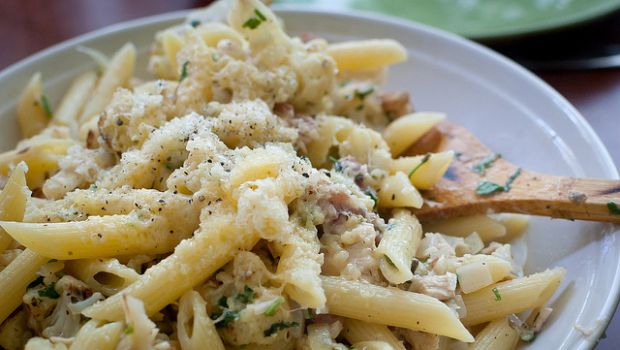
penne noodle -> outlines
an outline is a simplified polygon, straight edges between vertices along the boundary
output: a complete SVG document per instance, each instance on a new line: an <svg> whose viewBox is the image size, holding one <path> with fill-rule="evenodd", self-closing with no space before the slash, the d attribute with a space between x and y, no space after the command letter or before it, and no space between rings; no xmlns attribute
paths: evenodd
<svg viewBox="0 0 620 350"><path fill-rule="evenodd" d="M324 306L326 299L321 284L320 276L323 259L319 253L320 249L320 243L315 230L309 230L302 228L298 228L299 232L282 244L282 250L276 271L279 277L286 283L284 289L287 294L294 300L303 307L308 308L320 308Z"/></svg>
<svg viewBox="0 0 620 350"><path fill-rule="evenodd" d="M565 274L564 268L556 268L554 269L507 281L488 286L469 294L464 294L463 298L467 311L467 316L463 319L463 323L468 326L479 324L544 305L553 294L559 286Z"/></svg>
<svg viewBox="0 0 620 350"><path fill-rule="evenodd" d="M78 122L82 125L86 123L103 111L111 99L117 88L127 86L130 80L133 75L136 58L136 49L134 45L129 43L125 45L113 56L91 95L83 110Z"/></svg>
<svg viewBox="0 0 620 350"><path fill-rule="evenodd" d="M380 264L380 269L384 277L392 284L400 284L410 280L413 276L411 269L411 265L416 252L421 240L422 232L421 226L415 216L404 210L399 210L394 214L393 218L389 221L388 226L375 252L382 257Z"/></svg>
<svg viewBox="0 0 620 350"><path fill-rule="evenodd" d="M105 257L132 254L158 254L172 251L183 235L177 234L170 234L165 230L157 230L158 225L161 225L159 221L140 218L136 215L111 215L107 216L91 216L85 221L53 223L25 223L5 221L0 222L0 226L19 243L42 255L61 260L66 260ZM54 240L57 244L50 245L49 242Z"/></svg>
<svg viewBox="0 0 620 350"><path fill-rule="evenodd" d="M352 319L344 319L343 324L343 330L342 332L345 339L352 344L369 341L380 341L388 344L392 348L396 350L406 350L403 344L392 332L389 328L384 325L370 323Z"/></svg>
<svg viewBox="0 0 620 350"><path fill-rule="evenodd" d="M47 97L43 93L41 77L41 73L35 73L21 94L17 107L17 118L21 133L23 138L29 138L41 132L48 124L53 117Z"/></svg>
<svg viewBox="0 0 620 350"><path fill-rule="evenodd" d="M69 88L66 92L54 114L55 117L53 122L57 124L69 126L74 137L77 137L78 127L78 119L84 106L94 89L97 79L97 74L93 71L88 71L75 78Z"/></svg>
<svg viewBox="0 0 620 350"><path fill-rule="evenodd" d="M423 198L419 192L411 183L405 174L401 172L397 172L396 174L389 176L382 182L380 190L378 194L378 206L384 208L397 208L401 207L414 208L421 208L423 204Z"/></svg>
<svg viewBox="0 0 620 350"><path fill-rule="evenodd" d="M27 286L36 278L36 273L42 265L46 263L49 259L38 254L31 250L26 249L5 268L0 273L0 323L4 321L22 302L22 297L26 292Z"/></svg>
<svg viewBox="0 0 620 350"><path fill-rule="evenodd" d="M30 197L31 193L26 184L25 174L27 171L27 166L23 163L19 163L13 170L9 179L3 190L0 193L0 220L13 221L22 221L23 219L27 201ZM2 252L10 246L13 240L3 229L0 229L0 252Z"/></svg>
<svg viewBox="0 0 620 350"><path fill-rule="evenodd" d="M390 173L402 172L409 175L409 179L417 189L430 189L441 179L448 169L455 153L449 150L444 152L436 153L425 156L401 157L393 161Z"/></svg>
<svg viewBox="0 0 620 350"><path fill-rule="evenodd" d="M445 119L445 114L428 112L416 112L399 118L390 123L383 131L383 136L390 148L393 157L399 156L404 152L426 133L439 123Z"/></svg>
<svg viewBox="0 0 620 350"><path fill-rule="evenodd" d="M371 70L382 68L388 65L404 62L407 58L407 53L404 47L399 43L390 39L373 39L371 40L351 41L340 43L330 44L327 51L335 60L339 69L352 71Z"/></svg>
<svg viewBox="0 0 620 350"><path fill-rule="evenodd" d="M205 344L209 346L209 349L218 350L223 350L225 349L221 339L217 332L213 322L207 313L206 303L199 293L191 289L180 298L177 319L177 333L182 350L197 350L204 349Z"/></svg>
<svg viewBox="0 0 620 350"><path fill-rule="evenodd" d="M106 296L109 296L117 293L135 281L139 278L139 274L132 269L122 264L116 259L86 259L82 260L74 260L66 262L65 267L65 272L69 273L84 282L95 291L101 293Z"/></svg>
<svg viewBox="0 0 620 350"><path fill-rule="evenodd" d="M322 280L327 299L327 306L330 313L362 321L422 331L450 337L467 342L474 341L472 336L449 308L437 299L424 295L393 288L386 288L362 282L350 281L341 278L323 276ZM433 315L433 317L425 317L425 315Z"/></svg>
<svg viewBox="0 0 620 350"><path fill-rule="evenodd" d="M122 294L128 294L143 301L145 305L147 314L152 314L177 299L184 293L209 276L219 268L232 259L238 249L248 249L257 243L259 238L257 234L243 229L234 225L234 217L222 215L218 217L211 217L192 238L182 241L176 248L173 254L149 269L136 281L125 289ZM84 315L95 319L115 321L123 318L121 294L116 294L103 301L92 306L83 311Z"/></svg>
<svg viewBox="0 0 620 350"><path fill-rule="evenodd" d="M514 328L510 326L508 319L504 317L490 322L481 332L476 335L474 343L471 344L469 349L474 350L514 350L519 340L519 332Z"/></svg>
<svg viewBox="0 0 620 350"><path fill-rule="evenodd" d="M505 226L499 222L486 215L477 215L453 218L443 219L439 221L424 223L423 229L427 232L434 232L446 234L452 236L465 237L474 232L476 232L484 242L494 241L505 236L507 231Z"/></svg>

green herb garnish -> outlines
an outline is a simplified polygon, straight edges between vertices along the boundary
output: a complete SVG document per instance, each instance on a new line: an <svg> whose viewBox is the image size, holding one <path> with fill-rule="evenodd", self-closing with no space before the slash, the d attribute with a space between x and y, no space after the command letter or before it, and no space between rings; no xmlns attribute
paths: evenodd
<svg viewBox="0 0 620 350"><path fill-rule="evenodd" d="M496 287L491 290L493 293L495 297L495 301L501 301L502 299L502 297L498 289L496 288L498 287Z"/></svg>
<svg viewBox="0 0 620 350"><path fill-rule="evenodd" d="M46 95L41 95L41 100L43 109L46 115L49 119L52 119L53 117L53 113Z"/></svg>
<svg viewBox="0 0 620 350"><path fill-rule="evenodd" d="M607 205L608 210L611 215L620 215L620 209L616 203L614 202L608 202Z"/></svg>
<svg viewBox="0 0 620 350"><path fill-rule="evenodd" d="M190 62L188 61L187 61L183 63L181 72L179 80L180 82L184 80L188 75L187 66L188 66Z"/></svg>
<svg viewBox="0 0 620 350"><path fill-rule="evenodd" d="M268 337L276 333L281 330L293 327L296 327L300 324L296 322L292 322L282 321L281 322L277 322L271 325L268 329L264 331L264 337Z"/></svg>
<svg viewBox="0 0 620 350"><path fill-rule="evenodd" d="M235 299L241 302L246 304L252 302L254 293L253 289L246 285L244 288L243 292L239 293L235 296Z"/></svg>
<svg viewBox="0 0 620 350"><path fill-rule="evenodd" d="M90 185L90 190L93 190L94 191L98 189L98 186L94 183Z"/></svg>
<svg viewBox="0 0 620 350"><path fill-rule="evenodd" d="M501 158L501 154L490 154L484 158L478 163L476 164L472 167L473 171L481 175L485 175L486 169L490 168L492 165L497 159Z"/></svg>
<svg viewBox="0 0 620 350"><path fill-rule="evenodd" d="M201 24L201 21L199 20L192 20L190 23L190 25L194 28L195 28Z"/></svg>
<svg viewBox="0 0 620 350"><path fill-rule="evenodd" d="M255 9L254 12L258 18L259 19L262 21L266 21L268 19L257 9Z"/></svg>
<svg viewBox="0 0 620 350"><path fill-rule="evenodd" d="M46 297L52 299L57 299L61 296L56 292L55 288L55 284L53 281L51 284L44 289L38 291L39 298L40 297Z"/></svg>
<svg viewBox="0 0 620 350"><path fill-rule="evenodd" d="M376 193L374 189L370 188L366 188L368 189L364 190L364 194L365 194L371 198L374 202L373 208L374 210L377 206L379 200Z"/></svg>
<svg viewBox="0 0 620 350"><path fill-rule="evenodd" d="M504 191L507 192L510 190L512 184L521 173L521 168L517 168L517 170L509 177L504 186Z"/></svg>
<svg viewBox="0 0 620 350"><path fill-rule="evenodd" d="M280 305L284 302L284 298L280 297L277 297L270 305L265 311L264 314L268 316L273 316Z"/></svg>
<svg viewBox="0 0 620 350"><path fill-rule="evenodd" d="M365 97L374 92L374 87L370 86L365 90L361 90L355 89L354 94L355 97L360 99L361 100L365 99Z"/></svg>
<svg viewBox="0 0 620 350"><path fill-rule="evenodd" d="M254 9L254 13L257 17L252 17L247 20L242 26L242 27L252 29L252 30L257 28L261 23L266 21L267 19L258 9Z"/></svg>
<svg viewBox="0 0 620 350"><path fill-rule="evenodd" d="M43 280L44 280L43 276L39 276L27 286L27 289L30 289L37 286L41 284L43 284Z"/></svg>
<svg viewBox="0 0 620 350"><path fill-rule="evenodd" d="M126 328L124 329L123 333L127 335L129 335L133 333L134 332L134 328L132 324L128 324Z"/></svg>
<svg viewBox="0 0 620 350"><path fill-rule="evenodd" d="M217 301L217 305L221 307L222 308L228 308L227 297L223 296Z"/></svg>
<svg viewBox="0 0 620 350"><path fill-rule="evenodd" d="M504 186L488 181L483 181L478 184L478 185L475 190L477 195L481 196L485 196L490 195L496 192L501 192L505 191L505 190Z"/></svg>
<svg viewBox="0 0 620 350"><path fill-rule="evenodd" d="M386 255L383 256L383 257L386 262L392 267L397 269L397 267L391 259L392 258L390 258Z"/></svg>
<svg viewBox="0 0 620 350"><path fill-rule="evenodd" d="M219 320L215 322L215 324L217 328L221 328L225 327L232 322L238 320L239 318L239 312L234 311L230 310L227 310L222 313L215 313L210 317L214 320L220 319Z"/></svg>
<svg viewBox="0 0 620 350"><path fill-rule="evenodd" d="M431 154L429 153L427 153L422 159L420 163L413 168L409 173L408 177L410 178L422 165L429 161Z"/></svg>

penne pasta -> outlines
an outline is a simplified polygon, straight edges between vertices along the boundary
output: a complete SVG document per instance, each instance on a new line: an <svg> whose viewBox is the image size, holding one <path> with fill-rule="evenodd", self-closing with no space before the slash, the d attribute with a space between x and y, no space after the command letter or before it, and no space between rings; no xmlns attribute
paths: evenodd
<svg viewBox="0 0 620 350"><path fill-rule="evenodd" d="M24 223L4 221L0 222L0 226L19 243L45 256L56 259L65 260L106 257L129 254L156 254L172 251L183 235L156 229L160 224L159 220L152 221L148 218L141 218L137 215L111 215L107 216L91 216L86 221L54 223ZM52 240L59 243L52 245L47 243Z"/></svg>
<svg viewBox="0 0 620 350"><path fill-rule="evenodd" d="M486 215L475 215L473 216L469 216L453 218L443 219L439 221L424 223L424 228L425 232L436 232L446 234L451 236L466 237L475 231L484 242L489 242L494 241L505 236L507 231L505 226L499 222Z"/></svg>
<svg viewBox="0 0 620 350"><path fill-rule="evenodd" d="M306 230L299 227L300 232L289 240L282 243L280 258L276 272L285 284L284 290L290 297L303 307L320 308L325 306L325 295L321 285L321 281L319 277L321 272L322 257L319 253L320 249L320 243L315 230Z"/></svg>
<svg viewBox="0 0 620 350"><path fill-rule="evenodd" d="M407 211L401 210L395 212L393 217L389 222L386 230L375 252L382 257L382 259L379 266L384 277L392 284L400 284L410 280L413 276L411 269L411 265L421 239L422 233L422 229L417 219Z"/></svg>
<svg viewBox="0 0 620 350"><path fill-rule="evenodd" d="M553 294L559 286L565 274L565 270L561 268L554 269L511 280L498 283L481 289L469 294L464 294L463 298L467 311L467 316L463 319L463 323L468 326L475 325L493 320L540 306L544 305Z"/></svg>
<svg viewBox="0 0 620 350"><path fill-rule="evenodd" d="M473 341L473 337L461 323L456 316L447 306L436 299L425 295L409 292L394 288L387 288L361 282L349 281L340 278L323 276L322 280L327 299L327 306L330 313L362 321L422 331L450 337L467 342ZM433 314L432 318L423 316Z"/></svg>
<svg viewBox="0 0 620 350"><path fill-rule="evenodd" d="M36 73L30 80L26 87L22 92L17 105L17 119L21 131L22 137L27 138L31 137L37 134L45 128L53 117L49 101L43 92L41 77L41 73Z"/></svg>
<svg viewBox="0 0 620 350"><path fill-rule="evenodd" d="M391 168L391 173L402 172L409 175L409 179L417 189L431 189L443 176L448 169L455 153L451 151L446 151L425 156L401 157L393 161Z"/></svg>
<svg viewBox="0 0 620 350"><path fill-rule="evenodd" d="M4 321L22 302L22 297L26 292L27 286L36 278L36 273L42 265L46 263L49 259L42 256L27 248L5 268L0 273L0 323Z"/></svg>
<svg viewBox="0 0 620 350"><path fill-rule="evenodd" d="M69 126L73 137L77 139L78 133L78 119L84 106L94 89L97 81L97 74L93 71L88 71L75 78L63 97L54 114L55 117L53 121L56 124Z"/></svg>
<svg viewBox="0 0 620 350"><path fill-rule="evenodd" d="M405 350L405 347L401 341L391 332L389 328L384 325L375 324L352 319L344 319L343 324L343 336L351 344L370 341L380 341L389 345L392 349L399 350Z"/></svg>
<svg viewBox="0 0 620 350"><path fill-rule="evenodd" d="M476 335L474 343L470 344L470 349L475 350L514 350L519 340L519 334L517 330L510 326L508 319L504 317L491 322L481 331Z"/></svg>
<svg viewBox="0 0 620 350"><path fill-rule="evenodd" d="M374 70L390 65L402 62L407 59L407 53L403 46L394 40L386 39L375 39L373 40L351 41L340 43L332 44L328 47L327 51L335 60L339 69L344 70L356 71L365 70Z"/></svg>
<svg viewBox="0 0 620 350"><path fill-rule="evenodd" d="M257 234L243 229L234 225L234 217L222 215L218 217L211 217L192 238L182 241L176 248L174 253L156 265L149 269L135 282L123 290L123 294L128 294L143 301L145 305L147 314L152 314L177 299L184 293L213 273L231 259L238 249L250 249L259 239ZM96 319L113 321L123 319L121 294L117 294L105 300L90 307L83 311L84 315Z"/></svg>
<svg viewBox="0 0 620 350"><path fill-rule="evenodd" d="M213 322L206 313L206 303L197 291L190 290L181 297L179 303L179 309L177 319L177 333L182 350L198 350L203 349L205 345L209 345L209 349L218 350L225 350L224 346L217 332Z"/></svg>
<svg viewBox="0 0 620 350"><path fill-rule="evenodd" d="M130 80L133 75L136 58L136 47L132 44L126 44L113 56L103 74L99 80L95 88L84 107L78 122L82 125L88 122L94 117L104 110L107 104L108 104L117 88L127 86Z"/></svg>
<svg viewBox="0 0 620 350"><path fill-rule="evenodd" d="M119 292L139 278L139 274L132 269L122 264L116 259L86 259L82 260L76 260L68 261L65 265L65 271L84 282L95 291L101 293L106 296L110 296Z"/></svg>
<svg viewBox="0 0 620 350"><path fill-rule="evenodd" d="M411 183L405 174L401 172L397 172L397 173L386 178L381 185L381 188L378 194L378 206L385 208L397 208L401 207L416 208L421 208L423 204L423 199L421 195L415 187Z"/></svg>
<svg viewBox="0 0 620 350"><path fill-rule="evenodd" d="M445 119L445 115L440 113L422 112L416 112L399 118L389 124L383 131L383 136L390 148L391 152L394 157L398 157L404 152L426 133L439 123Z"/></svg>
<svg viewBox="0 0 620 350"><path fill-rule="evenodd" d="M0 193L0 220L17 221L22 221L23 219L27 201L31 194L31 191L27 188L25 174L27 171L27 166L23 163L19 163L13 170L9 178L7 183ZM2 252L10 246L13 240L4 230L0 229L0 252Z"/></svg>

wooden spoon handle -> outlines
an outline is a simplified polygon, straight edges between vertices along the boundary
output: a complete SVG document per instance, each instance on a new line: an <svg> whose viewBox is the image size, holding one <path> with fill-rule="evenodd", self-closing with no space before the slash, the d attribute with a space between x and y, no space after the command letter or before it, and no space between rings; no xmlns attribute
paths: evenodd
<svg viewBox="0 0 620 350"><path fill-rule="evenodd" d="M563 177L535 173L522 170L519 176L510 187L508 192L499 191L485 196L477 195L474 187L456 189L451 186L443 186L437 189L439 193L435 194L438 198L442 198L442 202L424 206L416 215L422 220L426 221L445 217L470 215L489 212L507 212L546 216L572 220L604 221L620 224L620 180L615 180ZM449 196L447 191L452 192Z"/></svg>

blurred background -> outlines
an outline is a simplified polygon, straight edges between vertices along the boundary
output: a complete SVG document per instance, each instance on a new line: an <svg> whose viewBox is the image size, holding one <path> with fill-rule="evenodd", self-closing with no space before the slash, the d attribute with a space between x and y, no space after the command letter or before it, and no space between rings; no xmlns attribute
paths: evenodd
<svg viewBox="0 0 620 350"><path fill-rule="evenodd" d="M451 31L477 41L513 59L531 70L566 97L584 116L599 135L609 150L617 166L620 165L620 0L273 0L277 4L285 6L296 5L341 11L355 9L402 17ZM16 0L0 0L0 70L40 50L75 36L119 22L160 13L206 6L210 0ZM597 349L609 350L620 348L620 314L617 314L606 333L608 337L600 342Z"/></svg>

